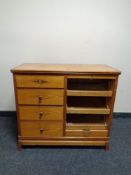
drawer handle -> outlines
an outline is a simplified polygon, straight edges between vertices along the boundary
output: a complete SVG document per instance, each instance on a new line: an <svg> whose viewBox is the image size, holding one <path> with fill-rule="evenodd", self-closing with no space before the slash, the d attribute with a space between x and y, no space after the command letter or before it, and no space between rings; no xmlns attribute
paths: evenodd
<svg viewBox="0 0 131 175"><path fill-rule="evenodd" d="M42 80L38 79L39 80L34 80L34 82L40 84L47 83L47 81L46 80Z"/></svg>
<svg viewBox="0 0 131 175"><path fill-rule="evenodd" d="M42 95L41 97L40 95L38 98L39 103L41 103L43 99Z"/></svg>
<svg viewBox="0 0 131 175"><path fill-rule="evenodd" d="M44 130L45 131L42 127L40 130L40 134L43 134Z"/></svg>
<svg viewBox="0 0 131 175"><path fill-rule="evenodd" d="M43 112L40 112L39 115L39 119L42 119L43 116Z"/></svg>
<svg viewBox="0 0 131 175"><path fill-rule="evenodd" d="M83 129L83 133L84 135L88 135L90 132L90 130L88 129Z"/></svg>

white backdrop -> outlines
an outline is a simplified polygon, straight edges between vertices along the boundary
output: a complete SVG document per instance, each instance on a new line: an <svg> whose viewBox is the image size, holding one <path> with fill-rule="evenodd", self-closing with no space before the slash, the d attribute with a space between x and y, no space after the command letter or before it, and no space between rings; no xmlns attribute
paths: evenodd
<svg viewBox="0 0 131 175"><path fill-rule="evenodd" d="M121 70L122 74L120 78L115 106L115 112L131 112L131 44L131 1L129 0L74 0L0 0L0 110L15 110L15 106L12 76L10 72L10 69L15 66L24 63L36 62L49 63L80 63L87 64L91 63L100 64L108 64Z"/></svg>

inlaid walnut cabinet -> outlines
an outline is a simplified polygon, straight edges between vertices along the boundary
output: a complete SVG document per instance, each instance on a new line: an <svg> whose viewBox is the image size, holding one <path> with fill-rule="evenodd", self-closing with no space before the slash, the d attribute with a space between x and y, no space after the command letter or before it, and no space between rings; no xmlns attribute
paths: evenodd
<svg viewBox="0 0 131 175"><path fill-rule="evenodd" d="M55 64L46 64L39 63L35 64L23 64L11 70L13 74L16 102L18 129L18 144L19 148L25 145L43 145L90 146L104 146L108 151L109 147L109 141L113 110L116 93L118 78L120 71L109 66L105 65L99 65Z"/></svg>

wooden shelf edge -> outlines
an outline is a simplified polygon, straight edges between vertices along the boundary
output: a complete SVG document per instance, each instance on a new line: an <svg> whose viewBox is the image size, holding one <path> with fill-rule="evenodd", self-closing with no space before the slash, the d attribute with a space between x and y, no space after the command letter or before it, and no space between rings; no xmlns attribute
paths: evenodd
<svg viewBox="0 0 131 175"><path fill-rule="evenodd" d="M112 95L112 91L108 91L100 90L102 91L98 90L94 91L84 90L67 90L67 96L89 96L104 97L111 97Z"/></svg>
<svg viewBox="0 0 131 175"><path fill-rule="evenodd" d="M110 109L105 107L106 108L93 108L79 107L69 107L67 106L66 110L67 112L65 113L70 114L110 114Z"/></svg>
<svg viewBox="0 0 131 175"><path fill-rule="evenodd" d="M102 130L103 130L108 128L106 123L94 123L96 124L88 123L76 123L78 124L74 123L67 123L66 126L67 131L68 129L71 130L69 129L74 130L75 130L79 128L80 129L86 128L89 129L93 129L91 130L95 129L93 130L99 130L97 129Z"/></svg>

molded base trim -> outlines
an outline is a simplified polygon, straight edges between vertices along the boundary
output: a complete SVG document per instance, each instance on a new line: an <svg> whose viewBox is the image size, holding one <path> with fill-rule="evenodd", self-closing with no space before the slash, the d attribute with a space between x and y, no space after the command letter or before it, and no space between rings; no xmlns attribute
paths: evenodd
<svg viewBox="0 0 131 175"><path fill-rule="evenodd" d="M80 146L105 146L106 144L106 142L104 141L59 141L47 140L49 141L43 140L19 140L19 144L20 142L21 146L24 145L31 145L29 146L34 145L54 145L59 146L57 145L61 146L59 145L64 146L77 146L75 145Z"/></svg>

